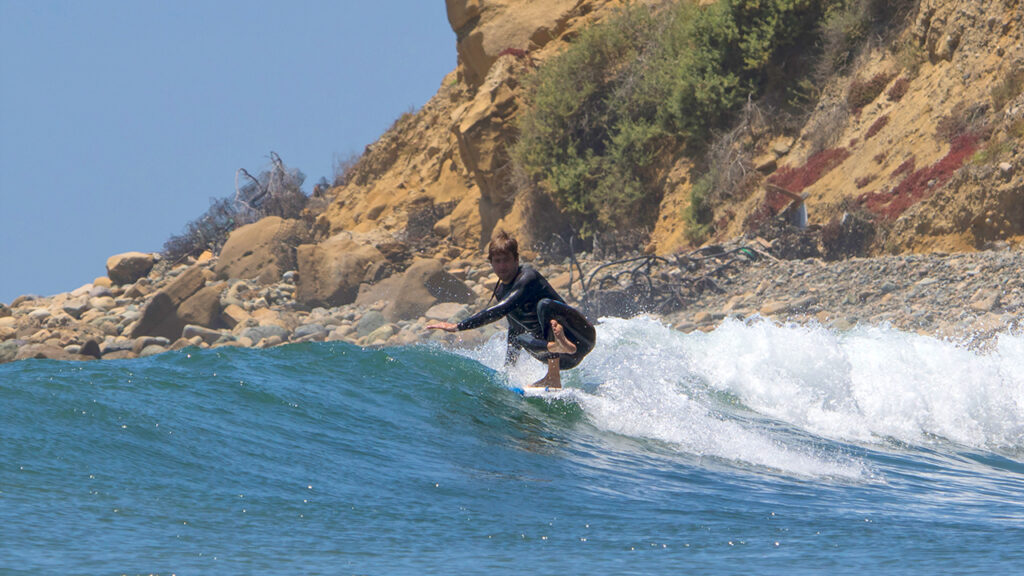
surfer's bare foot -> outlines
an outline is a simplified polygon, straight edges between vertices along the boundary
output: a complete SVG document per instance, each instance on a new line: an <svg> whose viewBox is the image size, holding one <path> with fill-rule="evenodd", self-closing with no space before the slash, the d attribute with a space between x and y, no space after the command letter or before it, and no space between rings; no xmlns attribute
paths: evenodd
<svg viewBox="0 0 1024 576"><path fill-rule="evenodd" d="M552 331L555 339L553 342L549 342L547 346L549 352L563 354L574 354L577 350L577 346L565 336L564 329L557 321L551 320Z"/></svg>
<svg viewBox="0 0 1024 576"><path fill-rule="evenodd" d="M551 358L547 360L548 368L548 372L546 376L540 380L534 383L532 387L543 388L561 388L560 369L560 363L558 358Z"/></svg>
<svg viewBox="0 0 1024 576"><path fill-rule="evenodd" d="M560 381L553 382L549 382L549 378L545 377L531 385L529 388L552 389L560 389L561 385Z"/></svg>

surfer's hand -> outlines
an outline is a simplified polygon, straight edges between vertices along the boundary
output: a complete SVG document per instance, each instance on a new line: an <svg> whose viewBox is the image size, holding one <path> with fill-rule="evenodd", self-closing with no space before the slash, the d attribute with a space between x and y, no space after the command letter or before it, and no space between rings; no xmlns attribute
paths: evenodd
<svg viewBox="0 0 1024 576"><path fill-rule="evenodd" d="M449 322L441 322L425 326L428 330L432 329L436 329L443 330L447 332L457 332L457 325Z"/></svg>

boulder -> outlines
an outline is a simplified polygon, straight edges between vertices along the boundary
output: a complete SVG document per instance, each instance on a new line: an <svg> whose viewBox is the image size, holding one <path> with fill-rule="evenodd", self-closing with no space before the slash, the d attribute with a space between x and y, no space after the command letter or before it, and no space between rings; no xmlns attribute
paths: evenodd
<svg viewBox="0 0 1024 576"><path fill-rule="evenodd" d="M141 279L133 284L125 290L123 294L126 298L135 299L143 298L148 295L151 291L147 283L144 282L145 279Z"/></svg>
<svg viewBox="0 0 1024 576"><path fill-rule="evenodd" d="M469 316L466 305L452 302L445 302L435 305L428 309L424 315L428 320L447 321L457 322L462 320Z"/></svg>
<svg viewBox="0 0 1024 576"><path fill-rule="evenodd" d="M221 282L201 289L186 300L178 307L177 314L180 319L187 324L193 324L215 329L226 327L222 319L221 294L227 287L227 283Z"/></svg>
<svg viewBox="0 0 1024 576"><path fill-rule="evenodd" d="M131 351L133 343L133 341L129 339L121 337L107 337L100 345L101 353L103 357L107 357L110 353L125 351Z"/></svg>
<svg viewBox="0 0 1024 576"><path fill-rule="evenodd" d="M199 337L208 344L212 344L221 339L224 334L217 330L195 325L189 324L182 329L181 337L187 339L191 339L197 336Z"/></svg>
<svg viewBox="0 0 1024 576"><path fill-rule="evenodd" d="M261 348L269 348L283 344L286 340L277 335L273 335L260 341L255 344L256 347Z"/></svg>
<svg viewBox="0 0 1024 576"><path fill-rule="evenodd" d="M196 263L201 264L207 263L214 259L214 254L209 250L204 250L196 259Z"/></svg>
<svg viewBox="0 0 1024 576"><path fill-rule="evenodd" d="M146 357L161 354L169 350L167 347L156 344L153 344L146 347L138 353L138 357Z"/></svg>
<svg viewBox="0 0 1024 576"><path fill-rule="evenodd" d="M18 308L24 305L30 305L40 297L36 295L27 294L16 297L10 304L10 308Z"/></svg>
<svg viewBox="0 0 1024 576"><path fill-rule="evenodd" d="M365 344L375 344L384 343L396 333L396 328L391 324L385 324L375 330L365 337Z"/></svg>
<svg viewBox="0 0 1024 576"><path fill-rule="evenodd" d="M201 267L197 266L192 266L177 277L167 286L154 295L144 309L141 317L134 326L129 335L132 339L142 336L161 336L173 341L181 336L181 332L187 322L178 316L178 308L186 301L203 288L206 278Z"/></svg>
<svg viewBox="0 0 1024 576"><path fill-rule="evenodd" d="M276 338L280 341L285 341L290 337L290 332L286 327L271 324L247 328L242 332L241 336L257 343L265 339Z"/></svg>
<svg viewBox="0 0 1024 576"><path fill-rule="evenodd" d="M15 356L15 360L34 359L71 360L75 358L61 347L50 344L34 344L30 343L19 348Z"/></svg>
<svg viewBox="0 0 1024 576"><path fill-rule="evenodd" d="M130 284L147 275L152 270L155 260L153 254L138 252L126 252L109 257L106 263L107 275L113 283L119 285Z"/></svg>
<svg viewBox="0 0 1024 576"><path fill-rule="evenodd" d="M154 346L166 347L170 345L170 341L166 338L160 337L150 337L142 337L135 339L132 345L131 351L142 356L145 349Z"/></svg>
<svg viewBox="0 0 1024 576"><path fill-rule="evenodd" d="M444 270L441 261L434 259L420 259L415 262L400 276L394 276L364 290L357 301L358 305L369 305L382 299L389 302L382 311L383 316L390 322L413 319L423 316L429 309L440 302L451 302L468 303L474 300L475 294L461 281Z"/></svg>
<svg viewBox="0 0 1024 576"><path fill-rule="evenodd" d="M148 335L165 337L169 339L179 337L184 324L176 315L177 308L170 296L166 293L161 291L154 295L143 311L142 317L135 323L130 332L130 337L135 338Z"/></svg>
<svg viewBox="0 0 1024 576"><path fill-rule="evenodd" d="M94 339L89 339L80 346L79 354L100 358L102 354L99 342Z"/></svg>
<svg viewBox="0 0 1024 576"><path fill-rule="evenodd" d="M372 310L362 316L355 327L355 332L358 337L364 337L387 323L386 317L378 311Z"/></svg>
<svg viewBox="0 0 1024 576"><path fill-rule="evenodd" d="M348 339L355 332L352 326L348 325L342 325L333 330L326 339L328 342Z"/></svg>
<svg viewBox="0 0 1024 576"><path fill-rule="evenodd" d="M15 360L19 347L18 341L6 341L1 343L0 344L0 364L10 362Z"/></svg>
<svg viewBox="0 0 1024 576"><path fill-rule="evenodd" d="M104 311L110 310L116 306L115 300L109 296L102 296L98 297L89 298L88 305L90 308Z"/></svg>
<svg viewBox="0 0 1024 576"><path fill-rule="evenodd" d="M181 350L190 346L198 345L187 338L180 338L173 342L168 349L174 351ZM197 340L202 341L198 337Z"/></svg>
<svg viewBox="0 0 1024 576"><path fill-rule="evenodd" d="M327 328L320 324L305 324L296 328L291 335L291 340L296 341L302 340L303 341L310 340L321 341L326 337L329 332Z"/></svg>
<svg viewBox="0 0 1024 576"><path fill-rule="evenodd" d="M295 247L309 241L309 229L301 220L285 219L275 216L271 216L241 227L231 232L221 252L214 270L217 276L222 279L235 278L254 279L263 284L270 284L280 280L284 272L295 269L296 264Z"/></svg>
<svg viewBox="0 0 1024 576"><path fill-rule="evenodd" d="M177 307L186 300L198 291L205 285L206 277L202 268L198 266L192 266L180 274L161 291L169 296L173 304Z"/></svg>
<svg viewBox="0 0 1024 576"><path fill-rule="evenodd" d="M229 304L223 308L221 315L221 320L226 327L232 329L240 324L244 324L252 316L242 308L235 304Z"/></svg>
<svg viewBox="0 0 1024 576"><path fill-rule="evenodd" d="M75 319L80 319L83 313L90 308L89 296L83 295L63 303L62 310Z"/></svg>
<svg viewBox="0 0 1024 576"><path fill-rule="evenodd" d="M360 245L344 234L339 234L320 244L299 246L297 250L299 279L295 299L303 305L335 307L349 304L355 301L359 291L359 287L372 265L385 259L382 253L373 246Z"/></svg>

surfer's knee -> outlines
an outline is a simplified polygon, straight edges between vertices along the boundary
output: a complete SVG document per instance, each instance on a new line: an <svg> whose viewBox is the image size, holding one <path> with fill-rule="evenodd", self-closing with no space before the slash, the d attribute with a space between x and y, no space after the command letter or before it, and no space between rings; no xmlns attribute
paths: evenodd
<svg viewBox="0 0 1024 576"><path fill-rule="evenodd" d="M551 314L554 302L551 298L543 298L538 301L535 309L538 319L540 319L542 323L546 323L547 319Z"/></svg>

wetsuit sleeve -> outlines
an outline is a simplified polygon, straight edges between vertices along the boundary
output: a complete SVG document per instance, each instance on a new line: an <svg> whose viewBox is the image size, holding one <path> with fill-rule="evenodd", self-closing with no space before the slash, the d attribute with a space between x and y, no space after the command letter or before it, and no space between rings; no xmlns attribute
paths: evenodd
<svg viewBox="0 0 1024 576"><path fill-rule="evenodd" d="M523 287L514 284L511 290L507 293L503 299L494 305L479 312L462 321L457 324L457 329L461 331L476 328L495 321L507 315L517 305L519 300L523 297L524 292Z"/></svg>
<svg viewBox="0 0 1024 576"><path fill-rule="evenodd" d="M457 329L461 331L476 328L495 321L505 316L520 304L522 299L527 296L527 287L531 281L535 279L537 274L532 268L524 267L503 298L494 305L473 315L457 324Z"/></svg>

